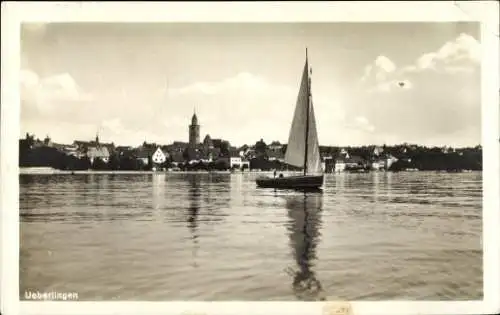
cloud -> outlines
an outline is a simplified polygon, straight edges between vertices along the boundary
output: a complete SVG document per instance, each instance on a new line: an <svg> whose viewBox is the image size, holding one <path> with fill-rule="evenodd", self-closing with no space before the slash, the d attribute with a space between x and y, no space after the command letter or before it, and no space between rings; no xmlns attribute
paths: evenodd
<svg viewBox="0 0 500 315"><path fill-rule="evenodd" d="M468 72L472 71L480 62L481 57L480 44L475 38L467 34L462 33L455 39L444 44L441 48L434 52L427 53L418 58L418 59L413 67L407 68L406 71L419 71L431 69L437 71L442 71L454 73L463 71Z"/></svg>
<svg viewBox="0 0 500 315"><path fill-rule="evenodd" d="M370 123L366 117L362 116L357 116L355 119L355 126L369 132L373 132L375 129L375 127Z"/></svg>
<svg viewBox="0 0 500 315"><path fill-rule="evenodd" d="M139 144L145 141L153 141L162 140L159 136L165 129L160 122L162 116L148 106L146 111L135 98L125 94L122 99L116 96L110 97L101 95L95 96L84 90L69 73L61 73L45 77L41 77L32 70L24 69L21 73L21 122L22 128L31 133L57 135L56 141L65 141L69 143L76 139L92 139L98 131L101 139L105 141L127 144ZM67 130L76 138L66 138ZM61 126L68 126L65 133ZM145 132L152 129L157 132ZM45 128L40 128L43 123Z"/></svg>
<svg viewBox="0 0 500 315"><path fill-rule="evenodd" d="M177 139L182 139L186 138L187 125L195 108L202 127L201 131L202 135L209 134L213 137L227 137L229 141L234 138L236 142L247 141L254 141L265 134L274 134L283 139L287 139L295 104L298 88L272 82L263 77L246 72L242 72L218 81L206 82L197 82L181 87L169 87L168 92L168 103L176 107L174 112L173 107L165 107L164 112L165 118L163 123L168 129L170 134L175 134ZM268 127L268 132L262 132Z"/></svg>
<svg viewBox="0 0 500 315"><path fill-rule="evenodd" d="M163 143L160 135L162 130L161 128L155 128L156 132L149 132L144 129L130 127L131 125L123 122L120 118L115 118L111 119L102 121L100 126L99 131L100 138L104 141L113 141L117 144L124 145L139 145L145 141L150 142Z"/></svg>
<svg viewBox="0 0 500 315"><path fill-rule="evenodd" d="M31 70L22 69L20 76L22 111L23 115L32 116L39 116L49 118L61 119L66 114L77 114L73 112L93 100L92 96L84 91L78 85L70 74L64 73L41 78L38 74Z"/></svg>
<svg viewBox="0 0 500 315"><path fill-rule="evenodd" d="M208 82L197 82L181 88L169 88L167 93L171 96L174 96L197 93L199 94L212 95L228 91L232 92L236 91L239 93L265 94L274 93L288 94L293 92L289 87L280 85L274 85L266 80L266 79L247 72L241 72L232 77L224 79L220 81Z"/></svg>
<svg viewBox="0 0 500 315"><path fill-rule="evenodd" d="M91 137L99 129L103 139L114 139L118 143L141 143L145 141L154 141L160 143L167 143L174 140L187 141L188 136L187 129L194 107L202 124L201 135L209 134L213 137L226 138L239 145L242 138L253 141L261 136L259 131L277 129L278 133L287 137L291 118L294 109L296 96L292 89L283 85L273 84L264 78L248 73L240 73L228 78L211 82L195 82L185 86L167 88L166 99L157 99L144 91L126 87L119 88L120 93L99 94L95 99L83 90L70 75L65 73L43 78L31 70L23 70L21 84L22 88L21 97L23 101L22 111L24 121L36 118L54 122L58 124L71 121L75 124L89 124L93 126L86 137Z"/></svg>
<svg viewBox="0 0 500 315"><path fill-rule="evenodd" d="M114 142L115 145L131 145L136 146L142 144L144 141L162 143L162 134L156 129L152 132L145 131L147 129L135 128L128 123L119 118L115 118L92 123L68 121L61 120L47 124L47 121L36 119L27 119L22 121L20 132L20 137L24 137L26 133L35 134L37 138L42 138L48 135L54 142L70 144L75 140L89 141L94 139L97 132L101 142Z"/></svg>
<svg viewBox="0 0 500 315"><path fill-rule="evenodd" d="M353 133L357 133L358 135L362 135L366 136L366 133L373 133L376 129L374 125L370 123L370 121L364 116L354 116L354 117L344 121L341 124L342 127L345 128L345 135L349 134L351 137Z"/></svg>
<svg viewBox="0 0 500 315"><path fill-rule="evenodd" d="M295 107L299 86L300 76L296 80L296 85L286 85L279 82L273 82L264 77L246 72L242 72L218 81L206 82L197 82L181 87L170 87L168 91L169 103L176 107L175 112L166 107L164 113L164 119L162 125L166 127L165 133L173 138L181 140L187 140L187 127L195 107L201 126L201 137L208 133L212 138L223 137L237 145L254 143L262 137L266 141L278 140L287 141ZM332 138L341 137L340 133L332 131L342 125L345 114L340 102L333 97L329 96L330 91L321 91L317 86L314 96L315 113L318 127L331 132L319 134L321 141L332 142Z"/></svg>
<svg viewBox="0 0 500 315"><path fill-rule="evenodd" d="M389 74L393 73L396 69L396 66L387 56L379 55L372 64L365 67L365 72L363 78L362 76L362 81L366 81L370 79L370 78L374 78L378 81L385 80Z"/></svg>
<svg viewBox="0 0 500 315"><path fill-rule="evenodd" d="M368 91L373 92L386 92L393 91L408 90L415 86L412 79L416 74L427 71L449 74L469 74L478 70L481 56L480 43L473 37L462 32L458 37L446 43L434 52L425 53L416 59L414 63L400 67L396 67L396 64L387 57L382 55L378 56L372 63L366 66L361 81L368 85Z"/></svg>
<svg viewBox="0 0 500 315"><path fill-rule="evenodd" d="M361 81L369 93L378 92L388 92L398 90L398 91L411 89L413 86L412 82L408 79L405 72L397 68L396 64L387 57L382 55L380 55L370 64L365 67L364 75L362 76Z"/></svg>
<svg viewBox="0 0 500 315"><path fill-rule="evenodd" d="M118 118L117 118L110 120L106 120L102 122L102 127L108 130L112 133L116 135L120 135L121 134L125 131L120 119Z"/></svg>
<svg viewBox="0 0 500 315"><path fill-rule="evenodd" d="M422 54L412 64L397 66L386 57L380 55L366 68L361 80L361 84L353 105L348 108L348 116L351 121L357 116L364 116L377 132L380 142L385 142L389 139L411 142L413 138L418 142L446 141L460 134L463 140L469 143L478 143L480 139L481 114L480 107L480 81L479 60L480 43L470 35L461 34L456 38L446 43L435 51ZM362 130L367 130L362 123L365 119L358 119L357 123L351 124Z"/></svg>

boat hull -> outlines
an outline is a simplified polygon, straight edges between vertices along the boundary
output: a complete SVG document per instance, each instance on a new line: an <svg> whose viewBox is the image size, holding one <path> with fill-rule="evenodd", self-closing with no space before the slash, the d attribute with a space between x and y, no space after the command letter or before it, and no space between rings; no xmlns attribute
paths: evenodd
<svg viewBox="0 0 500 315"><path fill-rule="evenodd" d="M263 188L268 188L291 189L319 189L323 185L324 179L324 175L303 175L299 176L275 177L276 178L269 177L265 177L257 178L256 181L257 186Z"/></svg>

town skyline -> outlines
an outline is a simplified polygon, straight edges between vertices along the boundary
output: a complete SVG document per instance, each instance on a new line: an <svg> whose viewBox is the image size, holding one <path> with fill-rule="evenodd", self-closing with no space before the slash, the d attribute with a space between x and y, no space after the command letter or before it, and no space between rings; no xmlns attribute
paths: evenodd
<svg viewBox="0 0 500 315"><path fill-rule="evenodd" d="M76 138L66 142L62 141L58 141L47 134L43 136L28 131L24 134L20 135L19 140L25 140L27 135L28 135L36 140L43 142L47 137L53 143L64 145L70 145L76 142L90 142L95 141L98 137L99 143L106 144L112 144L118 147L139 147L145 143L149 145L153 144L159 146L157 147L171 145L176 143L189 145L189 139L175 139L167 142L157 141L148 141L146 138L144 141L137 143L123 143L117 142L112 139L104 139L97 133L86 138ZM458 149L482 147L481 143L460 146L442 145L426 145L417 143L405 142L399 143L377 143L354 145L330 145L319 143L319 147L343 148L354 147L372 147L395 146L416 146L430 148L453 148ZM231 142L229 139L222 137L213 137L206 133L197 144L202 145L206 136L209 136L211 140L216 140L227 141L233 148L240 148L244 146L252 147L258 142L263 141L268 145L275 143L282 145L287 145L287 141L274 140L270 138L257 138L252 142L239 144Z"/></svg>
<svg viewBox="0 0 500 315"><path fill-rule="evenodd" d="M125 145L138 145L143 142L156 143L188 142L188 125L195 107L199 119L202 138L206 135L227 140L234 146L250 145L261 139L286 143L307 46L312 70L312 88L320 144L327 146L388 145L407 143L429 146L469 147L481 144L481 108L479 82L479 27L477 23L447 23L235 23L230 26L222 23L157 23L134 25L130 24L72 23L25 25L22 31L21 137L28 132L42 136L49 135L54 141L64 143L79 139L92 139L97 132L102 141ZM411 32L412 40L406 38Z"/></svg>

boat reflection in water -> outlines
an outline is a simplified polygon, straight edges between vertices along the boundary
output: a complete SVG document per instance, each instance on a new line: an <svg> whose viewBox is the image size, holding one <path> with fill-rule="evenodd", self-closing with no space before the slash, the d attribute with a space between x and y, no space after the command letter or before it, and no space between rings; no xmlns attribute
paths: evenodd
<svg viewBox="0 0 500 315"><path fill-rule="evenodd" d="M287 271L293 278L293 290L296 297L300 300L320 300L324 299L322 287L313 270L316 257L316 250L320 235L322 203L323 197L320 190L316 191L298 192L296 195L286 196L286 207L289 220L288 225L288 229L292 254L296 264L296 268L291 268Z"/></svg>

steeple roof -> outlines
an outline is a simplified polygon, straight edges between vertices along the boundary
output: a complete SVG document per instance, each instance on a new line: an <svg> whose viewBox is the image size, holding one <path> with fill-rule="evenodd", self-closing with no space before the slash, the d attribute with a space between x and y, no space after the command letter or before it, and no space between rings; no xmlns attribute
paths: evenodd
<svg viewBox="0 0 500 315"><path fill-rule="evenodd" d="M196 115L196 113L194 113L192 117L192 119L191 124L194 125L198 125L198 119Z"/></svg>

